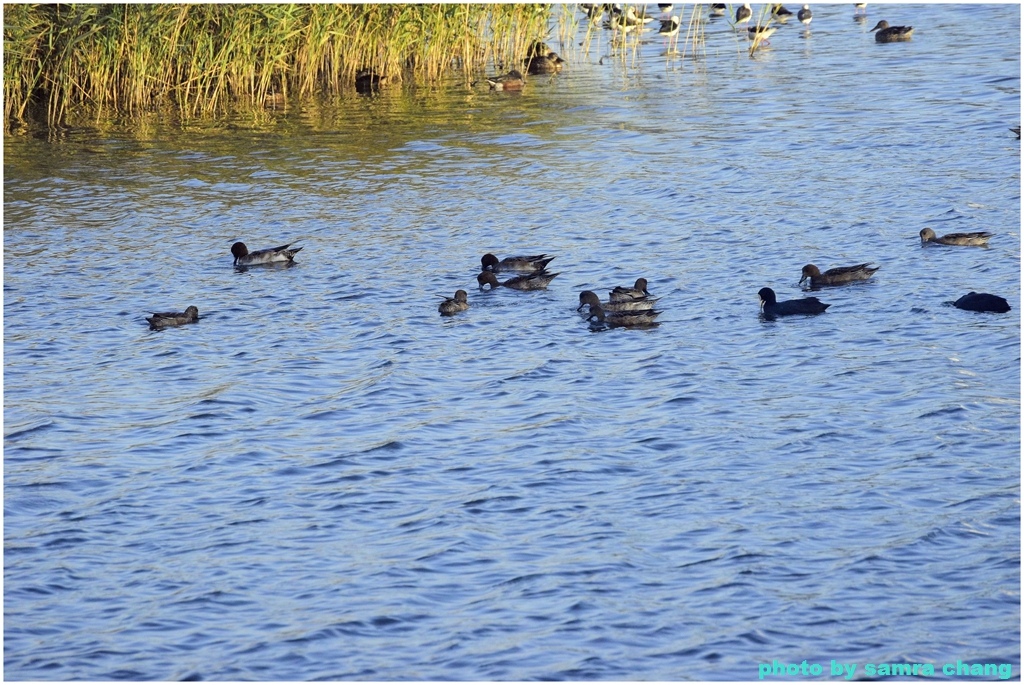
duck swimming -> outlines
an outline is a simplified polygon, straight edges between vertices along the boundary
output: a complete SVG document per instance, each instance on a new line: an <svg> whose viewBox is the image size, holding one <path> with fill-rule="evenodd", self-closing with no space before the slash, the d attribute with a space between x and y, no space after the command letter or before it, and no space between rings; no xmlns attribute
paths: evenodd
<svg viewBox="0 0 1024 685"><path fill-rule="evenodd" d="M956 307L965 310L981 312L985 312L1004 313L1010 311L1011 307L1005 298L986 293L977 293L972 291L963 296L952 304Z"/></svg>
<svg viewBox="0 0 1024 685"><path fill-rule="evenodd" d="M179 326L197 321L199 317L197 307L193 306L188 306L183 313L166 312L162 313L155 313L150 317L145 318L153 330L174 326Z"/></svg>
<svg viewBox="0 0 1024 685"><path fill-rule="evenodd" d="M446 298L439 306L438 311L443 315L452 315L465 310L469 309L468 296L466 291L461 289L456 291L453 298Z"/></svg>
<svg viewBox="0 0 1024 685"><path fill-rule="evenodd" d="M544 42L536 41L530 45L527 58L524 61L527 67L527 73L531 75L559 73L562 69L565 61L555 52L550 49Z"/></svg>
<svg viewBox="0 0 1024 685"><path fill-rule="evenodd" d="M500 283L494 273L489 271L484 271L479 274L477 278L480 290L484 290L485 284L492 290L500 286L518 290L538 290L545 289L552 280L559 274L543 271L515 277Z"/></svg>
<svg viewBox="0 0 1024 685"><path fill-rule="evenodd" d="M372 93L388 82L388 78L371 69L364 69L357 72L355 80L355 86L358 93L365 94Z"/></svg>
<svg viewBox="0 0 1024 685"><path fill-rule="evenodd" d="M758 292L762 311L766 317L773 318L777 316L800 315L813 315L823 313L830 305L819 301L817 297L812 297L778 302L775 293L771 288L765 287Z"/></svg>
<svg viewBox="0 0 1024 685"><path fill-rule="evenodd" d="M611 313L639 311L653 309L657 300L653 299L627 300L617 301L601 302L598 296L592 291L581 291L579 298L580 304L576 311L581 311L584 307L595 305L600 307L605 311Z"/></svg>
<svg viewBox="0 0 1024 685"><path fill-rule="evenodd" d="M294 257L303 247L288 249L291 244L250 252L243 242L235 242L231 248L231 252L234 257L234 264L240 266L259 265L277 263L290 263L294 261Z"/></svg>
<svg viewBox="0 0 1024 685"><path fill-rule="evenodd" d="M527 61L527 71L529 75L550 74L556 74L561 72L565 61L553 51L545 55L530 57Z"/></svg>
<svg viewBox="0 0 1024 685"><path fill-rule="evenodd" d="M495 255L488 253L481 258L482 269L486 271L500 272L504 271L531 272L543 271L546 267L555 257L544 254L537 255L508 257L499 261Z"/></svg>
<svg viewBox="0 0 1024 685"><path fill-rule="evenodd" d="M512 70L506 74L494 77L489 77L486 79L491 89L502 91L515 91L522 90L526 80L518 70Z"/></svg>
<svg viewBox="0 0 1024 685"><path fill-rule="evenodd" d="M925 227L919 233L923 247L929 243L958 246L987 246L992 234L984 231L980 232L975 232L953 233L938 237L932 229Z"/></svg>
<svg viewBox="0 0 1024 685"><path fill-rule="evenodd" d="M888 21L882 20L870 31L877 31L875 38L876 42L883 43L906 41L912 37L913 27L907 26L889 26Z"/></svg>
<svg viewBox="0 0 1024 685"><path fill-rule="evenodd" d="M624 312L607 312L599 305L590 304L588 319L598 325L604 325L611 328L616 327L653 327L659 325L655 319L661 313L652 309L648 310Z"/></svg>
<svg viewBox="0 0 1024 685"><path fill-rule="evenodd" d="M832 268L822 274L814 264L807 264L802 269L802 273L799 284L809 279L812 287L843 284L868 279L877 271L879 267L871 267L869 262L853 266Z"/></svg>
<svg viewBox="0 0 1024 685"><path fill-rule="evenodd" d="M640 300L651 296L647 289L648 283L645 278L638 278L633 287L618 286L609 292L609 301L614 302L618 302L630 300Z"/></svg>

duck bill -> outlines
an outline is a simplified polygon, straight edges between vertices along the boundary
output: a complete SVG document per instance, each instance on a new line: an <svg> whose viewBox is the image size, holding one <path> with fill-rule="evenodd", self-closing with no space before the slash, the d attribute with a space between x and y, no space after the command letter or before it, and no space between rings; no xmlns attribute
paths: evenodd
<svg viewBox="0 0 1024 685"><path fill-rule="evenodd" d="M808 276L804 275L802 275L802 276L798 282L798 285L800 285L804 283L807 280Z"/></svg>

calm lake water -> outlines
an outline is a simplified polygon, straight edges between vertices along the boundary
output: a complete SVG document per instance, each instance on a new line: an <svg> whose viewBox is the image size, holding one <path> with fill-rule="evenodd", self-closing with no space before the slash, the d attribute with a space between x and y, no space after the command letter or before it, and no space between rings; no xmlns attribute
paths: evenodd
<svg viewBox="0 0 1024 685"><path fill-rule="evenodd" d="M1007 128L1020 125L1020 7L1016 5L870 5L864 22L845 4L817 6L809 33L794 19L752 58L724 19L707 24L705 60L669 59L656 32L622 58L599 32L588 55L577 54L560 77L534 77L521 95L462 85L351 97L269 117L117 133L77 130L55 141L5 136L4 191L5 677L12 680L203 679L312 680L755 679L762 663L857 664L905 663L954 663L1020 664L1020 143ZM628 284L645 275L663 310L658 329L593 331L575 311L580 291ZM827 268L870 261L882 267L870 282L814 293L832 306L825 315L764 321L756 291L770 285L783 300L803 296L797 281L806 262ZM475 279L483 253L552 253L558 276L544 292L478 292ZM292 242L303 246L294 268L234 270L228 248L238 239L255 249ZM940 233L989 230L990 248L921 248L917 233L927 225ZM971 290L1002 294L1014 307L1008 315L964 312L946 304ZM143 317L195 304L203 318L193 326L150 332ZM880 19L917 28L910 43L877 45L869 29ZM450 319L437 315L439 301L467 288L472 308Z"/></svg>

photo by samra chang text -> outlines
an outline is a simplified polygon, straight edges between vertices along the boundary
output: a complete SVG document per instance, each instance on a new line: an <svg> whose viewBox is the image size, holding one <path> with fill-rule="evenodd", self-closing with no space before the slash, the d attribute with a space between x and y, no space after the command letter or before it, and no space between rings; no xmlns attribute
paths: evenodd
<svg viewBox="0 0 1024 685"><path fill-rule="evenodd" d="M758 678L805 676L811 678L840 678L848 680L891 676L948 677L963 679L969 678L1008 679L1013 676L1013 665L1009 663L974 663L958 659L954 662L940 664L924 663L848 663L832 660L827 664L804 661L798 663L774 660L770 663L758 663Z"/></svg>

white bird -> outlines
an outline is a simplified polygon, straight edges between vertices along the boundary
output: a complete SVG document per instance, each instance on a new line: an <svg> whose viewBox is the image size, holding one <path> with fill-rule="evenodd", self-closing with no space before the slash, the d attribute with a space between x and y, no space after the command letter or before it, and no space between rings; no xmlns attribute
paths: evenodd
<svg viewBox="0 0 1024 685"><path fill-rule="evenodd" d="M748 22L752 16L752 11L749 3L745 3L737 9L735 17L737 25Z"/></svg>
<svg viewBox="0 0 1024 685"><path fill-rule="evenodd" d="M648 23L654 20L653 16L648 16L645 8L643 13L638 15L636 9L632 6L628 6L625 11L626 20L629 24L638 25Z"/></svg>
<svg viewBox="0 0 1024 685"><path fill-rule="evenodd" d="M776 32L777 28L775 27L763 26L752 26L748 28L748 37L751 39L759 42L759 44L769 45L768 40L767 39Z"/></svg>
<svg viewBox="0 0 1024 685"><path fill-rule="evenodd" d="M603 27L606 29L610 29L614 32L621 32L624 34L629 32L636 28L636 25L628 23L625 15L620 14L618 15L613 15L610 20L604 23Z"/></svg>

